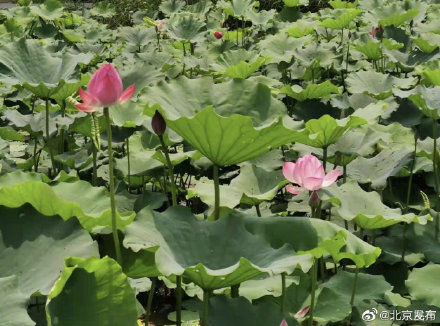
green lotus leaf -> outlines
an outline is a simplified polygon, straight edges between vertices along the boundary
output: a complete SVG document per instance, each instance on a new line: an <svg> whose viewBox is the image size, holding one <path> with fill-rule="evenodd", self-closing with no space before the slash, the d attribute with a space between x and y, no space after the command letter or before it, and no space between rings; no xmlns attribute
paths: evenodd
<svg viewBox="0 0 440 326"><path fill-rule="evenodd" d="M403 13L395 13L392 15L385 18L379 20L379 24L384 27L389 26L393 26L397 27L401 25L406 22L411 20L419 14L419 9L417 8L412 8Z"/></svg>
<svg viewBox="0 0 440 326"><path fill-rule="evenodd" d="M346 9L345 11L336 18L335 19L331 18L327 18L320 23L319 26L327 28L341 30L349 27L350 23L354 21L354 19L362 13L362 9Z"/></svg>
<svg viewBox="0 0 440 326"><path fill-rule="evenodd" d="M96 232L106 228L107 230L111 230L111 212L109 204L110 200L108 192L104 187L92 187L87 181L79 181L71 183L61 182L52 186L46 183L43 174L27 173L16 171L4 175L0 177L0 205L14 208L19 207L27 203L31 204L38 212L48 216L58 215L66 220L74 216L77 217L82 226L87 230ZM122 229L134 219L135 213L130 211L117 214L117 224L118 228Z"/></svg>
<svg viewBox="0 0 440 326"><path fill-rule="evenodd" d="M410 273L405 283L412 298L416 300L420 300L429 305L440 306L440 299L437 294L439 290L440 278L440 265L434 264L429 264L421 268L414 268Z"/></svg>
<svg viewBox="0 0 440 326"><path fill-rule="evenodd" d="M360 272L358 276L356 288L356 292L354 304L356 305L365 300L375 300L380 301L384 300L384 293L393 289L393 288L385 279L383 275L372 275ZM345 271L340 271L328 281L320 285L322 288L331 289L338 295L342 296L346 302L349 302L352 294L355 274Z"/></svg>
<svg viewBox="0 0 440 326"><path fill-rule="evenodd" d="M333 185L321 191L323 195L322 199L325 200L329 199L335 206L332 210L332 214L346 220L353 220L356 224L365 229L374 229L383 228L403 222L408 223L415 223L426 224L428 220L432 219L431 215L418 216L413 213L402 214L401 210L397 208L396 209L390 208L382 203L380 196L377 192L366 192L358 185L356 181L350 180L340 186Z"/></svg>
<svg viewBox="0 0 440 326"><path fill-rule="evenodd" d="M367 58L368 59L373 60L377 60L381 59L383 54L382 53L381 43L380 42L372 41L367 42L369 43L361 44L357 44L355 47L356 50L364 54Z"/></svg>
<svg viewBox="0 0 440 326"><path fill-rule="evenodd" d="M255 305L253 305L244 298L239 298L231 299L224 296L215 296L209 300L209 307L208 326L220 325L261 326L273 325L278 326L285 317L281 312L278 305L274 303L266 303ZM299 324L296 320L290 317L291 318L285 318L289 326L298 326Z"/></svg>
<svg viewBox="0 0 440 326"><path fill-rule="evenodd" d="M437 49L438 47L438 45L434 43L435 44L431 44L429 41L422 38L411 38L412 42L422 51L426 53L430 53Z"/></svg>
<svg viewBox="0 0 440 326"><path fill-rule="evenodd" d="M61 154L55 156L55 160L73 169L80 170L84 169L92 163L93 159L91 155L89 155L88 151L85 147L75 151L65 152Z"/></svg>
<svg viewBox="0 0 440 326"><path fill-rule="evenodd" d="M329 3L334 9L339 9L352 8L356 8L358 4L358 1L350 2L351 1L335 0L330 0Z"/></svg>
<svg viewBox="0 0 440 326"><path fill-rule="evenodd" d="M183 8L185 5L186 4L178 0L166 0L162 2L159 8L161 12L162 12L167 15L170 16L173 14L179 13Z"/></svg>
<svg viewBox="0 0 440 326"><path fill-rule="evenodd" d="M110 18L116 15L115 5L111 3L106 1L102 1L94 4L93 8L90 10L90 14L94 16L98 16L104 18Z"/></svg>
<svg viewBox="0 0 440 326"><path fill-rule="evenodd" d="M315 29L314 27L308 27L308 25L304 26L304 22L301 22L301 24L298 23L298 24L292 27L287 30L287 34L292 37L299 38L309 35L313 33L314 33Z"/></svg>
<svg viewBox="0 0 440 326"><path fill-rule="evenodd" d="M0 222L0 259L9 263L0 265L0 277L6 277L12 275L17 275L18 287L22 293L28 297L34 293L48 294L59 275L59 271L63 265L64 257L72 255L83 257L99 254L97 245L75 219L64 221L58 217L48 217L40 214L30 207L18 209L9 209L2 206Z"/></svg>
<svg viewBox="0 0 440 326"><path fill-rule="evenodd" d="M292 58L296 53L297 49L302 47L310 38L310 36L300 38L296 38L290 37L287 33L278 33L274 35L270 35L258 43L259 50L262 56L270 57L269 62L274 63L286 62L290 62Z"/></svg>
<svg viewBox="0 0 440 326"><path fill-rule="evenodd" d="M51 95L51 98L55 99L59 104L61 104L70 96L76 93L80 87L87 85L90 80L91 76L87 75L81 75L80 80L76 81L69 82L65 82L57 91L56 93Z"/></svg>
<svg viewBox="0 0 440 326"><path fill-rule="evenodd" d="M256 5L256 1L254 0L232 0L228 1L222 1L218 4L228 16L230 15L236 17L236 18L247 17L252 10Z"/></svg>
<svg viewBox="0 0 440 326"><path fill-rule="evenodd" d="M289 243L297 252L308 253L318 256L328 253L338 260L347 258L353 261L359 268L369 266L374 263L379 256L381 252L380 248L374 247L348 232L344 229L330 222L318 219L294 216L290 217L279 217L261 218L246 216L243 215L247 230L254 234L264 236L271 244L273 248L279 248Z"/></svg>
<svg viewBox="0 0 440 326"><path fill-rule="evenodd" d="M296 7L302 5L308 5L309 3L309 1L307 0L283 0L284 3L286 7Z"/></svg>
<svg viewBox="0 0 440 326"><path fill-rule="evenodd" d="M69 42L76 43L83 43L84 41L83 35L74 31L66 29L61 32L61 33Z"/></svg>
<svg viewBox="0 0 440 326"><path fill-rule="evenodd" d="M28 297L21 293L18 286L18 281L17 276L14 275L6 277L0 277L0 291L2 294L0 301L1 306L0 311L0 323L5 326L34 326L35 322L28 316L27 309Z"/></svg>
<svg viewBox="0 0 440 326"><path fill-rule="evenodd" d="M375 156L371 158L358 157L349 164L347 166L347 175L351 178L358 181L360 183L371 183L371 187L374 189L384 189L386 186L388 177L397 175L403 167L407 165L411 160L413 152L413 149L409 148L396 148L392 149L385 149Z"/></svg>
<svg viewBox="0 0 440 326"><path fill-rule="evenodd" d="M252 117L236 114L226 117L218 115L212 106L201 111L192 118L182 117L176 120L168 120L166 124L212 162L220 166L225 166L240 163L257 157L281 145L288 143L292 140L292 132L285 127L281 118L277 121L268 126L256 129L253 125Z"/></svg>
<svg viewBox="0 0 440 326"><path fill-rule="evenodd" d="M19 37L23 32L22 27L18 21L11 17L12 18L7 18L3 23L6 30L6 31L16 37Z"/></svg>
<svg viewBox="0 0 440 326"><path fill-rule="evenodd" d="M130 44L134 45L134 48L138 49L138 47L142 45L146 45L157 40L157 36L155 30L151 28L142 28L128 27L124 27L119 30L118 37Z"/></svg>
<svg viewBox="0 0 440 326"><path fill-rule="evenodd" d="M163 116L170 120L175 120L182 117L193 117L202 110L211 105L214 107L216 113L224 117L228 117L234 114L246 115L252 119L256 127L268 125L277 120L279 116L286 114L286 108L282 102L272 97L270 88L262 84L247 80L232 80L224 83L214 84L213 79L209 77L204 77L196 79L189 79L184 77L180 77L169 83L161 82L155 87L151 87L147 88L139 100L151 104L158 103L163 110ZM157 109L153 106L148 106L144 113L152 117ZM178 107L174 103L179 103Z"/></svg>
<svg viewBox="0 0 440 326"><path fill-rule="evenodd" d="M309 255L298 256L287 245L275 250L265 241L261 237L251 234L245 230L244 219L240 216L230 215L215 222L199 221L193 216L188 208L180 207L172 207L163 213L156 213L147 208L139 212L135 220L126 230L126 236L124 240L124 246L130 248L136 252L142 249L157 248L155 259L157 267L164 276L181 275L204 289L218 289L240 283L265 273L276 274L286 271L291 272L298 266L307 271L311 265L311 259ZM228 238L224 236L227 232Z"/></svg>
<svg viewBox="0 0 440 326"><path fill-rule="evenodd" d="M0 127L0 138L4 140L16 141L20 141L24 142L25 138L23 134L9 127Z"/></svg>
<svg viewBox="0 0 440 326"><path fill-rule="evenodd" d="M432 70L428 69L424 69L422 72L422 76L424 81L428 81L431 84L436 86L440 86L440 69L434 69Z"/></svg>
<svg viewBox="0 0 440 326"><path fill-rule="evenodd" d="M250 301L266 296L280 297L282 294L282 275L269 276L271 277L265 276L259 277L252 280L246 281L240 284L239 291L239 295L246 298ZM295 276L285 276L286 284L286 288L293 284L299 284L299 277Z"/></svg>
<svg viewBox="0 0 440 326"><path fill-rule="evenodd" d="M92 324L99 326L109 325L132 326L137 324L136 296L125 274L123 274L120 266L112 259L108 257L100 258L95 257L87 258L70 257L65 259L65 266L60 277L52 289L46 307L48 325L55 326L59 325L72 326Z"/></svg>
<svg viewBox="0 0 440 326"><path fill-rule="evenodd" d="M224 71L223 74L231 78L238 79L245 79L249 77L254 73L260 69L260 67L264 65L268 58L263 57L259 57L256 61L250 63L243 61L242 60L239 64L232 66L231 66Z"/></svg>
<svg viewBox="0 0 440 326"><path fill-rule="evenodd" d="M358 93L366 93L379 99L385 99L392 95L393 88L407 88L413 86L416 80L413 78L402 79L370 70L368 71L362 71L351 73L348 76L346 80L348 91L353 94Z"/></svg>
<svg viewBox="0 0 440 326"><path fill-rule="evenodd" d="M285 94L299 101L304 101L309 99L313 99L330 98L334 94L339 94L339 90L338 87L332 84L331 81L328 80L320 84L308 84L305 89L298 85L293 85L293 87L289 85L285 85L280 91L280 93Z"/></svg>
<svg viewBox="0 0 440 326"><path fill-rule="evenodd" d="M31 12L35 15L41 17L42 19L52 21L57 19L63 16L63 7L61 3L57 0L46 0L43 4L36 6L32 6L31 8Z"/></svg>
<svg viewBox="0 0 440 326"><path fill-rule="evenodd" d="M404 47L404 44L396 41L394 39L384 38L383 37L382 42L387 49L389 50L393 50L400 49Z"/></svg>
<svg viewBox="0 0 440 326"><path fill-rule="evenodd" d="M169 36L174 39L180 41L184 41L197 42L203 40L205 33L206 28L205 23L198 19L196 15L186 13L184 14L177 14L173 16L168 22L166 26L167 31Z"/></svg>
<svg viewBox="0 0 440 326"><path fill-rule="evenodd" d="M368 123L363 119L358 117L352 116L348 118L340 120L337 120L328 115L324 115L318 119L312 119L306 122L305 128L299 131L293 131L293 141L319 148L324 148L334 143L349 130L361 125Z"/></svg>
<svg viewBox="0 0 440 326"><path fill-rule="evenodd" d="M41 98L49 98L59 90L65 82L72 82L78 62L87 63L92 59L91 54L79 54L73 55L65 53L61 55L56 55L52 53L37 40L30 40L20 39L19 41L10 43L0 49L0 76L5 84L14 85L22 85L33 93Z"/></svg>
<svg viewBox="0 0 440 326"><path fill-rule="evenodd" d="M416 94L413 94L408 97L426 116L436 120L440 119L440 87L435 87L429 88L423 87L419 87Z"/></svg>

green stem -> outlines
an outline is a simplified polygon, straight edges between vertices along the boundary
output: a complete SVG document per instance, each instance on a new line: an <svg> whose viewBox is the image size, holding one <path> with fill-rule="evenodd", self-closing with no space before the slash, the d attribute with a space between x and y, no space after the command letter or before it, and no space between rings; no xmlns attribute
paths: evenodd
<svg viewBox="0 0 440 326"><path fill-rule="evenodd" d="M311 270L311 300L309 314L308 324L309 326L313 326L314 307L315 303L315 297L317 278L317 266L316 258L313 257L313 262Z"/></svg>
<svg viewBox="0 0 440 326"><path fill-rule="evenodd" d="M128 166L127 165L128 170L128 176L127 174L128 182L128 189L130 192L131 184L131 177L130 179L131 173L131 168L130 157L130 153L129 138L127 138L126 141L127 158Z"/></svg>
<svg viewBox="0 0 440 326"><path fill-rule="evenodd" d="M259 204L257 204L255 205L257 216L260 217L262 216L261 213L260 209Z"/></svg>
<svg viewBox="0 0 440 326"><path fill-rule="evenodd" d="M215 193L215 197L214 216L214 220L218 220L220 211L220 196L219 177L219 169L218 165L214 164L213 169L214 189Z"/></svg>
<svg viewBox="0 0 440 326"><path fill-rule="evenodd" d="M323 161L324 173L326 170L327 161L328 151L328 147L326 146L324 147L323 148Z"/></svg>
<svg viewBox="0 0 440 326"><path fill-rule="evenodd" d="M283 313L285 312L286 304L286 274L285 272L281 274L282 287L281 302L281 312Z"/></svg>
<svg viewBox="0 0 440 326"><path fill-rule="evenodd" d="M92 143L92 147L93 161L92 180L92 185L95 186L97 185L97 151L96 147L94 143Z"/></svg>
<svg viewBox="0 0 440 326"><path fill-rule="evenodd" d="M176 276L176 286L177 284L176 293L176 322L177 326L181 326L182 320L181 312L182 300L182 276Z"/></svg>
<svg viewBox="0 0 440 326"><path fill-rule="evenodd" d="M109 114L109 110L107 106L104 109L104 115L106 120L107 126L108 149L109 167L109 181L111 210L112 222L112 230L115 249L116 257L117 262L122 266L122 259L119 239L116 221L116 205L115 200L114 177L114 165L112 143L112 135L111 122Z"/></svg>
<svg viewBox="0 0 440 326"><path fill-rule="evenodd" d="M357 267L356 267L354 280L352 293L350 301L350 304L353 308L355 296L356 292L358 276L359 272L359 268Z"/></svg>
<svg viewBox="0 0 440 326"><path fill-rule="evenodd" d="M174 176L173 166L171 161L170 158L167 146L166 146L162 135L160 135L159 138L161 143L161 147L166 159L169 176L171 184L172 204L173 206L177 206L177 194Z"/></svg>
<svg viewBox="0 0 440 326"><path fill-rule="evenodd" d="M437 217L435 221L435 239L439 238L438 237L439 231L439 218L440 220L439 211L440 202L439 193L439 183L437 166L437 122L438 121L434 120L433 127L433 136L434 140L433 151L433 167L435 178L435 187L437 203Z"/></svg>
<svg viewBox="0 0 440 326"><path fill-rule="evenodd" d="M347 171L347 167L345 164L343 167L343 183L346 183Z"/></svg>
<svg viewBox="0 0 440 326"><path fill-rule="evenodd" d="M202 317L200 321L200 326L207 326L207 322L209 310L209 301L210 293L208 290L204 290L203 293L203 306Z"/></svg>
<svg viewBox="0 0 440 326"><path fill-rule="evenodd" d="M231 286L231 297L234 298L238 298L239 296L239 291L240 283L236 284Z"/></svg>
<svg viewBox="0 0 440 326"><path fill-rule="evenodd" d="M183 53L185 57L186 55L186 51L185 42L183 41L181 42L183 47Z"/></svg>
<svg viewBox="0 0 440 326"><path fill-rule="evenodd" d="M38 140L36 135L34 138L34 145L33 156L34 168L34 172L38 172L38 167L37 152L37 148Z"/></svg>
<svg viewBox="0 0 440 326"><path fill-rule="evenodd" d="M47 144L50 156L53 173L55 176L56 172L55 167L55 163L52 149L51 145L49 129L49 99L46 99L45 102L46 119L45 123L46 133L46 144Z"/></svg>
<svg viewBox="0 0 440 326"><path fill-rule="evenodd" d="M149 321L151 316L152 304L156 286L157 280L155 277L151 279L152 282L147 301L147 306L145 316L145 321L144 319L145 325L149 325Z"/></svg>

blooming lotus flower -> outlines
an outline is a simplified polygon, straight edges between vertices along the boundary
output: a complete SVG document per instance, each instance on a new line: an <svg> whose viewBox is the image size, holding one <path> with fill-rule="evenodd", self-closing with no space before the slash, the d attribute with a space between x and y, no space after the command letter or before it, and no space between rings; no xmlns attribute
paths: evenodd
<svg viewBox="0 0 440 326"><path fill-rule="evenodd" d="M100 107L108 107L112 105L125 103L132 97L137 86L134 84L129 87L124 91L122 81L117 71L113 65L109 64L104 64L94 73L88 86L88 92L83 91L80 87L79 94L83 102L74 106L80 110L89 113L97 111Z"/></svg>
<svg viewBox="0 0 440 326"><path fill-rule="evenodd" d="M221 39L223 37L223 33L219 31L216 31L214 34L215 38L217 39Z"/></svg>
<svg viewBox="0 0 440 326"><path fill-rule="evenodd" d="M286 179L293 183L297 184L298 186L289 185L285 187L287 191L293 194L298 194L306 190L313 191L321 189L322 187L326 187L335 182L341 173L341 170L332 170L326 175L322 164L314 155L306 155L298 159L296 163L290 162L285 162L283 165L283 174Z"/></svg>
<svg viewBox="0 0 440 326"><path fill-rule="evenodd" d="M283 319L280 325L281 326L288 326L288 324L285 319Z"/></svg>
<svg viewBox="0 0 440 326"><path fill-rule="evenodd" d="M377 36L381 36L384 32L384 30L382 26L380 26L376 28L374 27L373 26L371 33L370 31L370 35L373 37L376 37L377 34L380 34Z"/></svg>

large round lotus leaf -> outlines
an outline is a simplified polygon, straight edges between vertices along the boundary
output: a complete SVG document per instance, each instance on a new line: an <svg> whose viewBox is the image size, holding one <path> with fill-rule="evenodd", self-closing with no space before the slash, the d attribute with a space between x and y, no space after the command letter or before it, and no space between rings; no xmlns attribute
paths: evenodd
<svg viewBox="0 0 440 326"><path fill-rule="evenodd" d="M403 13L397 12L385 18L379 20L379 24L384 27L389 26L393 26L397 27L403 24L403 23L411 20L419 14L419 9L417 8L413 8Z"/></svg>
<svg viewBox="0 0 440 326"><path fill-rule="evenodd" d="M334 85L328 80L320 84L308 84L305 89L298 85L289 86L289 85L284 86L280 91L280 93L286 94L290 97L294 98L298 101L303 101L309 99L315 99L328 98L332 96L332 94L339 94L338 87Z"/></svg>
<svg viewBox="0 0 440 326"><path fill-rule="evenodd" d="M31 6L31 10L32 14L33 14L40 17L45 20L49 20L52 21L63 16L63 7L61 3L57 0L46 0L43 4L36 6Z"/></svg>
<svg viewBox="0 0 440 326"><path fill-rule="evenodd" d="M53 54L37 40L32 40L20 39L19 41L10 43L0 49L0 76L3 83L11 85L22 85L36 95L42 98L47 98L56 93L63 84L67 81L72 81L75 71L75 69L79 62L88 63L92 58L92 54L79 54L73 55L64 53L60 55Z"/></svg>
<svg viewBox="0 0 440 326"><path fill-rule="evenodd" d="M413 94L408 97L425 115L436 120L440 118L440 87L435 87L429 88L423 87L419 87L416 94Z"/></svg>
<svg viewBox="0 0 440 326"><path fill-rule="evenodd" d="M440 306L440 298L438 294L440 290L439 283L440 285L440 265L433 264L429 264L424 267L413 269L409 275L406 285L412 298L415 300L420 300L429 305Z"/></svg>
<svg viewBox="0 0 440 326"><path fill-rule="evenodd" d="M48 324L52 326L74 326L83 325L106 326L110 325L127 326L137 326L137 318L136 297L125 274L123 274L119 265L112 258L105 257L101 259L94 257L87 259L83 258L71 257L65 260L66 266L63 270L59 279L52 289L46 307Z"/></svg>
<svg viewBox="0 0 440 326"><path fill-rule="evenodd" d="M333 29L341 30L349 27L351 22L359 15L362 13L362 9L346 9L336 18L335 19L331 18L328 18L324 20L320 23L320 26L323 27Z"/></svg>
<svg viewBox="0 0 440 326"><path fill-rule="evenodd" d="M196 15L186 13L184 14L177 14L173 16L168 21L166 25L167 34L172 38L181 41L186 41L197 42L203 40L205 32L205 23L198 19Z"/></svg>
<svg viewBox="0 0 440 326"><path fill-rule="evenodd" d="M0 277L4 277L17 274L18 285L21 292L28 296L38 291L43 294L48 294L51 288L58 277L63 265L64 257L73 255L78 256L86 256L99 255L97 245L93 242L89 234L83 230L75 219L64 221L58 217L49 217L41 215L31 208L11 209L2 207L0 211L0 260L6 263L0 265Z"/></svg>
<svg viewBox="0 0 440 326"><path fill-rule="evenodd" d="M212 77L204 77L196 79L189 79L185 77L180 77L168 83L164 82L160 82L157 86L146 89L141 99L145 103L154 104L156 103L160 105L166 118L170 120L175 120L181 117L186 117L190 118L207 107L212 105L216 113L227 118L233 114L238 114L250 116L257 127L272 123L281 115L287 114L284 104L280 101L273 98L270 90L267 86L247 80L232 80L226 83L214 84ZM146 109L148 115L153 116L155 111L155 107L150 107Z"/></svg>
<svg viewBox="0 0 440 326"><path fill-rule="evenodd" d="M346 258L350 259L359 267L369 266L374 263L380 254L381 250L363 241L354 235L342 228L330 222L324 220L305 217L282 217L260 218L241 215L244 218L246 229L255 234L263 235L271 244L275 249L290 244L295 251L311 253L317 258L327 253L331 254L336 261Z"/></svg>
<svg viewBox="0 0 440 326"><path fill-rule="evenodd" d="M18 287L18 281L17 277L13 275L8 277L0 277L0 292L2 295L0 298L0 324L4 326L34 326L35 324L28 315L27 310L27 305L28 297L21 293Z"/></svg>
<svg viewBox="0 0 440 326"><path fill-rule="evenodd" d="M252 62L241 61L236 65L228 67L223 73L226 76L235 79L245 79L249 77L254 73L259 70L262 65L264 65L268 58L263 57L259 57L256 61Z"/></svg>
<svg viewBox="0 0 440 326"><path fill-rule="evenodd" d="M111 219L110 200L108 192L105 187L94 187L85 181L78 181L70 183L65 182L61 182L52 186L44 182L43 175L32 173L26 173L19 171L15 171L0 177L0 205L14 208L19 207L27 203L31 204L38 212L48 216L58 215L66 220L75 216L86 230L97 232L103 229L111 230ZM117 225L119 229L122 229L134 219L135 213L130 211L117 214Z"/></svg>
<svg viewBox="0 0 440 326"><path fill-rule="evenodd" d="M382 53L381 43L380 42L372 41L370 39L370 41L364 44L357 44L355 47L356 50L362 53L370 60L377 60L381 59L383 54Z"/></svg>
<svg viewBox="0 0 440 326"><path fill-rule="evenodd" d="M366 192L360 187L356 181L351 180L340 186L334 185L320 191L325 195L321 199L328 199L337 206L332 209L332 213L346 220L353 220L356 224L365 229L375 229L382 228L402 222L426 224L427 220L433 219L430 215L418 216L413 213L402 214L400 208L391 208L383 204L379 195L376 191Z"/></svg>
<svg viewBox="0 0 440 326"><path fill-rule="evenodd" d="M229 299L224 296L217 296L209 299L209 305L208 326L227 326L231 325L250 326L279 326L284 318L287 321L289 326L294 326L299 325L297 321L290 317L290 318L285 317L281 312L279 306L274 303L266 303L257 305L253 305L244 298Z"/></svg>
<svg viewBox="0 0 440 326"><path fill-rule="evenodd" d="M299 131L293 131L293 141L319 148L324 148L334 143L349 130L367 123L367 121L361 118L353 116L341 120L337 120L328 115L324 115L318 119L312 119L306 122L305 128Z"/></svg>
<svg viewBox="0 0 440 326"><path fill-rule="evenodd" d="M272 58L268 61L274 63L286 62L290 62L292 58L295 54L295 50L302 47L310 38L309 36L298 38L289 37L286 33L279 33L277 34L268 36L263 40L258 43L261 55Z"/></svg>
<svg viewBox="0 0 440 326"><path fill-rule="evenodd" d="M311 265L311 258L308 254L299 256L287 245L274 249L261 237L250 233L245 230L243 217L230 215L215 222L199 221L193 216L188 208L180 207L173 207L162 213L153 212L147 208L139 212L135 220L126 230L124 245L136 252L142 249L156 248L156 266L165 276L182 275L204 289L216 289L230 286L253 278L263 273L276 274L285 271L291 272L298 266L307 271Z"/></svg>

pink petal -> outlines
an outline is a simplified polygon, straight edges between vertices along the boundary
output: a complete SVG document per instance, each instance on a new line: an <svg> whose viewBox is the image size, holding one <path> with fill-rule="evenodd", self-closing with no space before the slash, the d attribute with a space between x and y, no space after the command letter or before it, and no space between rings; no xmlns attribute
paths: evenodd
<svg viewBox="0 0 440 326"><path fill-rule="evenodd" d="M295 163L291 162L284 162L282 171L285 178L291 182L297 183L294 178L293 176L295 168Z"/></svg>
<svg viewBox="0 0 440 326"><path fill-rule="evenodd" d="M118 102L120 103L118 104L123 104L132 98L134 94L136 89L136 85L134 84L130 86L121 94L121 95Z"/></svg>
<svg viewBox="0 0 440 326"><path fill-rule="evenodd" d="M306 189L311 191L315 190L319 190L322 186L323 178L307 177L303 180L303 184L302 186Z"/></svg>
<svg viewBox="0 0 440 326"><path fill-rule="evenodd" d="M322 183L322 187L326 187L334 183L341 174L341 171L339 170L331 170L324 178L324 179Z"/></svg>
<svg viewBox="0 0 440 326"><path fill-rule="evenodd" d="M319 178L324 178L325 174L324 169L322 164L315 156L311 155L308 155L304 156L305 161L305 165L304 169L303 176L302 175L303 180L308 177Z"/></svg>
<svg viewBox="0 0 440 326"><path fill-rule="evenodd" d="M90 106L86 104L82 103L83 104L78 104L74 106L81 111L88 113L94 112L98 110L99 109L98 107Z"/></svg>
<svg viewBox="0 0 440 326"><path fill-rule="evenodd" d="M306 316L310 309L310 306L307 306L301 309L295 314L295 318L300 319L298 318L302 318Z"/></svg>
<svg viewBox="0 0 440 326"><path fill-rule="evenodd" d="M98 104L98 101L91 95L87 93L83 90L80 88L78 91L79 94L83 102L83 103L88 104L94 104L96 106L100 106L96 104Z"/></svg>
<svg viewBox="0 0 440 326"><path fill-rule="evenodd" d="M288 324L284 318L280 324L280 326L288 326Z"/></svg>
<svg viewBox="0 0 440 326"><path fill-rule="evenodd" d="M94 73L88 87L89 94L95 98L104 106L109 106L116 103L119 99L121 95L123 90L122 81L117 71L112 64L105 64Z"/></svg>
<svg viewBox="0 0 440 326"><path fill-rule="evenodd" d="M286 188L286 189L288 192L296 195L301 193L305 190L303 188L297 187L291 185L287 185Z"/></svg>

